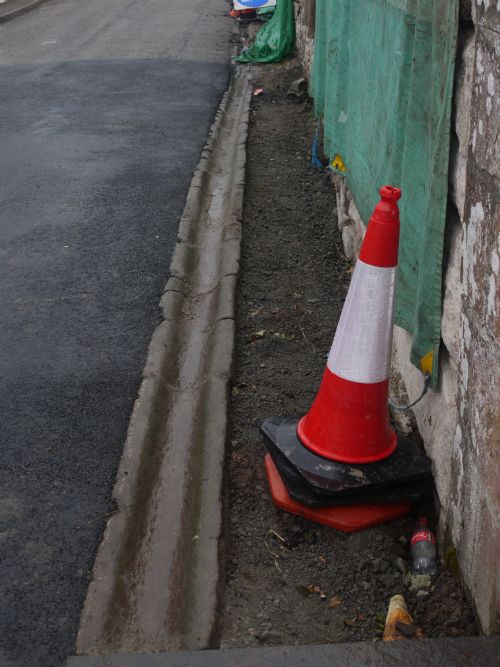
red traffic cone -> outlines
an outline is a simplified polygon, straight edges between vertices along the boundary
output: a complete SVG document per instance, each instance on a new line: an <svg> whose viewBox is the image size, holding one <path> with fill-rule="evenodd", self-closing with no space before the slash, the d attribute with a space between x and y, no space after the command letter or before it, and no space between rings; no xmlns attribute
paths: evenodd
<svg viewBox="0 0 500 667"><path fill-rule="evenodd" d="M401 515L426 492L431 475L430 461L418 444L396 434L389 424L388 392L393 326L395 283L399 238L399 215L397 202L402 194L398 188L387 186L380 189L381 200L373 211L353 275L319 391L308 414L300 420L274 417L266 420L260 427L272 460L266 459L266 470L273 500L282 509L346 531L358 530Z"/></svg>
<svg viewBox="0 0 500 667"><path fill-rule="evenodd" d="M315 453L328 459L348 463L367 463L383 459L393 453L397 444L396 434L389 425L388 408L388 395L394 312L395 276L398 256L399 234L399 211L396 203L402 194L398 188L386 186L379 190L382 198L373 212L353 275L319 391L309 413L298 423L298 435L303 444Z"/></svg>

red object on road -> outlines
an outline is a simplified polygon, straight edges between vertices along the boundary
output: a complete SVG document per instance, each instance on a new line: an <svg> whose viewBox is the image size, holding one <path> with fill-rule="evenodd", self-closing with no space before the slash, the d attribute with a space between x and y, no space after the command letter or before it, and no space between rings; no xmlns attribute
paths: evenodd
<svg viewBox="0 0 500 667"><path fill-rule="evenodd" d="M312 508L297 502L291 498L272 459L268 453L265 457L265 468L273 502L279 508L285 511L305 518L320 524L346 532L354 532L371 527L403 515L408 512L411 506L409 502L372 504L354 504L329 507Z"/></svg>
<svg viewBox="0 0 500 667"><path fill-rule="evenodd" d="M233 18L237 18L245 14L250 14L255 13L255 9L244 9L238 10L234 9L230 10L229 15L229 16Z"/></svg>
<svg viewBox="0 0 500 667"><path fill-rule="evenodd" d="M300 441L313 452L329 460L355 464L372 463L388 457L395 451L397 444L396 434L389 424L388 393L394 314L395 281L399 240L399 214L397 202L402 192L396 187L385 186L380 189L381 200L375 208L370 220L344 305L319 391L308 414L299 421L297 431Z"/></svg>

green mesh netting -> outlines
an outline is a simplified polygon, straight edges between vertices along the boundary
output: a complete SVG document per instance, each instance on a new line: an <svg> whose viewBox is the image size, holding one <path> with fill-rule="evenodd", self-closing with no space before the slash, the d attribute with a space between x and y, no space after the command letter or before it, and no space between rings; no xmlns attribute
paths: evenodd
<svg viewBox="0 0 500 667"><path fill-rule="evenodd" d="M282 60L293 52L295 44L295 25L293 4L293 0L277 0L277 4L273 16L259 31L256 36L254 44L240 54L236 59L239 63L256 62L265 63L278 62Z"/></svg>
<svg viewBox="0 0 500 667"><path fill-rule="evenodd" d="M323 117L325 133L325 149L333 160L335 166L346 178L358 209L366 223L379 198L378 189L383 183L401 187L401 235L397 290L396 323L414 335L411 362L420 369L432 371L433 386L437 385L442 301L442 253L447 200L451 101L458 22L458 0L317 0L315 46L311 89L317 113Z"/></svg>

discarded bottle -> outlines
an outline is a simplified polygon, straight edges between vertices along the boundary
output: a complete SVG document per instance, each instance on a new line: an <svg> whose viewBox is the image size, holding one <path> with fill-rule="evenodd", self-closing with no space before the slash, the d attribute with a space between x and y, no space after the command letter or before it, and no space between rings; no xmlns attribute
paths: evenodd
<svg viewBox="0 0 500 667"><path fill-rule="evenodd" d="M438 569L436 551L436 541L434 533L430 528L428 520L424 517L420 517L411 538L412 574L436 576Z"/></svg>

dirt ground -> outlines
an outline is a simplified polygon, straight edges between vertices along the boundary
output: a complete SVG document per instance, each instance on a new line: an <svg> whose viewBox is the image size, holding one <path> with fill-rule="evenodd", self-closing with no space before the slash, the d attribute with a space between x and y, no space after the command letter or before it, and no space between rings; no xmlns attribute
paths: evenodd
<svg viewBox="0 0 500 667"><path fill-rule="evenodd" d="M252 67L254 87L264 87L263 97L253 97L250 127L241 274L238 301L238 328L232 406L232 437L228 458L229 523L227 541L227 566L221 646L229 647L308 643L350 642L377 638L391 595L403 593L416 622L428 637L478 634L474 616L457 579L444 569L427 598L406 591L401 570L409 556L408 539L415 522L415 514L351 536L276 510L270 499L263 466L265 450L258 427L268 416L305 414L318 388L353 268L344 257L335 215L335 193L327 174L314 170L308 162L314 123L310 102L297 103L285 97L291 82L302 74L295 61L286 64Z"/></svg>

